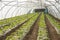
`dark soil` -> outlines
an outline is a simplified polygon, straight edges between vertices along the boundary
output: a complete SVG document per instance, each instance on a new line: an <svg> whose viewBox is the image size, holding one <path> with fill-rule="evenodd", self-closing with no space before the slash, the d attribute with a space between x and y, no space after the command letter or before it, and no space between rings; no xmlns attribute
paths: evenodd
<svg viewBox="0 0 60 40"><path fill-rule="evenodd" d="M0 35L0 40L4 40L10 35L12 35L10 34L16 31L16 30L20 28L23 24L30 20L31 18L35 16L34 14L33 16L29 18L23 22L19 24L14 28L9 31L1 36Z"/></svg>
<svg viewBox="0 0 60 40"><path fill-rule="evenodd" d="M37 40L38 33L38 29L39 29L38 23L40 19L40 15L42 14L40 14L37 19L31 27L30 31L29 31L25 37L24 36L23 40Z"/></svg>
<svg viewBox="0 0 60 40"><path fill-rule="evenodd" d="M60 40L59 35L58 35L56 30L55 30L54 26L52 26L50 22L46 16L45 15L45 20L48 32L48 33L50 40Z"/></svg>

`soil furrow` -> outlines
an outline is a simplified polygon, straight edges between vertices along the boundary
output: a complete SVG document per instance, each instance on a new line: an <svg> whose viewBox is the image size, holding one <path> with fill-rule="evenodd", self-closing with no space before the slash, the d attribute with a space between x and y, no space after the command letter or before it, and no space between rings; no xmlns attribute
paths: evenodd
<svg viewBox="0 0 60 40"><path fill-rule="evenodd" d="M45 14L45 21L47 28L50 39L51 40L60 40L59 37L59 35L58 35L56 30L52 24L50 22L46 16Z"/></svg>
<svg viewBox="0 0 60 40"><path fill-rule="evenodd" d="M16 31L18 29L25 23L31 19L31 18L35 16L34 14L33 16L29 18L23 22L17 25L13 28L1 36L0 35L0 40L5 40L6 38L7 37L12 33Z"/></svg>
<svg viewBox="0 0 60 40"><path fill-rule="evenodd" d="M40 17L41 13L37 18L33 25L32 25L30 30L23 39L24 40L37 40L38 33L38 29L39 29L38 23L40 19Z"/></svg>

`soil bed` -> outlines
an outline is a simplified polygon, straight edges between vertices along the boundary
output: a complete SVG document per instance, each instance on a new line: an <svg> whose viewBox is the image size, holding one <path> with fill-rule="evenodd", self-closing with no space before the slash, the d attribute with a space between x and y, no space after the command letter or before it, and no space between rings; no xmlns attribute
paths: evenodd
<svg viewBox="0 0 60 40"><path fill-rule="evenodd" d="M24 40L37 40L38 33L38 29L39 29L38 23L40 19L40 15L42 14L40 14L34 23L31 27L30 31L29 31L23 39Z"/></svg>
<svg viewBox="0 0 60 40"><path fill-rule="evenodd" d="M50 40L60 40L59 35L58 36L57 32L54 27L50 22L46 16L45 14L45 20L48 32Z"/></svg>

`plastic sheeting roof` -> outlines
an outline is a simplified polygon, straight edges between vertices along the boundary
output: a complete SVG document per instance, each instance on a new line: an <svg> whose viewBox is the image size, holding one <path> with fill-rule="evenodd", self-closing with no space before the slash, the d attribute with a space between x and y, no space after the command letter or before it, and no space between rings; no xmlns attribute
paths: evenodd
<svg viewBox="0 0 60 40"><path fill-rule="evenodd" d="M53 16L54 12L50 10L54 10L56 15L57 14L59 15L57 15L59 19L60 14L60 2L59 4L60 1L58 0L0 0L0 19L8 18L12 17L17 16L28 13L29 11L34 9L37 8L44 8L44 6L47 6L48 10L52 12L49 13L53 12L52 13ZM56 16L55 14L54 16Z"/></svg>

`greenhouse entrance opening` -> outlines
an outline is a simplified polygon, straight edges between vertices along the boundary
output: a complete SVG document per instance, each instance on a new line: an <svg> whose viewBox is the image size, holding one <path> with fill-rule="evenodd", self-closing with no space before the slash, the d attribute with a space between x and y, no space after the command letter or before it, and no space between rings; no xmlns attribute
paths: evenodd
<svg viewBox="0 0 60 40"><path fill-rule="evenodd" d="M36 9L33 11L38 12L44 12L46 10L44 9Z"/></svg>

